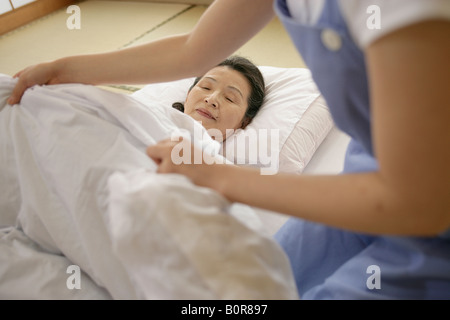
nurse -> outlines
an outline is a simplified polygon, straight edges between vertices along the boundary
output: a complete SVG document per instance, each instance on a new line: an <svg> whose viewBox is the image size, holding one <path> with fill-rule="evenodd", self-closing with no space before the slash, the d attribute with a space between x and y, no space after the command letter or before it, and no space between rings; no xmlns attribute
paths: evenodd
<svg viewBox="0 0 450 320"><path fill-rule="evenodd" d="M336 124L352 138L346 154L344 171L341 175L323 176L260 175L258 170L225 165L175 165L169 156L176 142L164 141L148 148L147 153L158 164L160 173L181 173L191 178L194 183L215 189L230 200L288 214L292 217L275 236L290 258L301 299L450 299L450 153L450 96L448 71L450 67L450 2L446 0L322 0L253 0L216 0L205 13L191 33L162 39L138 47L102 54L68 57L28 68L17 74L19 80L9 103L17 103L26 88L32 85L71 82L98 84L111 83L150 83L200 75L234 52L267 24L276 12L291 36L327 102Z"/></svg>

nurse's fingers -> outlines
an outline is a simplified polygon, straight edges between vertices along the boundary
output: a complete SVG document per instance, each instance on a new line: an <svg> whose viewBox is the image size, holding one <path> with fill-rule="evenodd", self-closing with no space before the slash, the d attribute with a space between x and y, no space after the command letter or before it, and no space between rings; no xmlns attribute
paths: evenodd
<svg viewBox="0 0 450 320"><path fill-rule="evenodd" d="M169 139L158 142L157 144L149 146L146 150L146 154L158 165L158 173L172 173L176 171L176 166L172 158L172 151L175 146L181 142L179 141L172 141Z"/></svg>
<svg viewBox="0 0 450 320"><path fill-rule="evenodd" d="M20 77L19 80L15 86L10 96L7 101L8 104L10 105L14 105L19 103L25 91L28 87L25 82L20 80Z"/></svg>

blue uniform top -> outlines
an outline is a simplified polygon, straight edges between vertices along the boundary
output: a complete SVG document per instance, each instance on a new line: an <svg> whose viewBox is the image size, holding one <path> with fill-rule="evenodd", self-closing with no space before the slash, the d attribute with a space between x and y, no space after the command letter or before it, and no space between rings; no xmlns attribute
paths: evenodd
<svg viewBox="0 0 450 320"><path fill-rule="evenodd" d="M316 25L302 25L290 17L285 1L278 1L276 9L292 39L309 69L318 87L328 104L335 123L338 127L352 138L346 155L344 171L351 172L372 171L377 169L377 164L373 154L370 118L370 110L368 84L364 54L353 42L345 23L340 13L337 0L327 2Z"/></svg>
<svg viewBox="0 0 450 320"><path fill-rule="evenodd" d="M353 299L364 298L398 298L405 299L450 298L450 233L434 238L388 237L376 237L352 233L292 218L277 233L276 238L286 251L291 261L301 297L314 299L323 298ZM303 25L292 18L285 0L276 0L275 10L312 74L313 78L327 103L336 125L351 137L345 157L344 173L374 171L379 169L374 155L371 132L370 105L370 95L364 54L352 39L345 20L340 11L338 0L326 0L322 12L315 25ZM368 284L369 275L367 270L379 270L382 278L381 289Z"/></svg>

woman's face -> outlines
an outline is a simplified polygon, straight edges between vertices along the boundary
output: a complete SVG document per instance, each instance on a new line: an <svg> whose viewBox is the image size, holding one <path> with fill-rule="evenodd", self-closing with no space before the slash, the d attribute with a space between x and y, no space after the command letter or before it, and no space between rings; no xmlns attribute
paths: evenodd
<svg viewBox="0 0 450 320"><path fill-rule="evenodd" d="M224 66L220 66L212 69L202 77L198 83L189 92L184 105L184 113L201 122L206 129L218 129L222 134L223 140L227 139L226 138L227 129L237 129L242 127L245 113L248 107L248 99L251 92L251 88L246 78L239 72Z"/></svg>

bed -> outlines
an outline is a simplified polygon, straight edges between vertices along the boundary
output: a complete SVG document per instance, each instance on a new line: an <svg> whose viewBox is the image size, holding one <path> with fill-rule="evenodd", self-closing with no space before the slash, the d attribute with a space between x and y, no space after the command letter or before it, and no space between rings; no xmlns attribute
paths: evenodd
<svg viewBox="0 0 450 320"><path fill-rule="evenodd" d="M315 174L321 172L321 163L328 155L334 157L333 149L319 150L325 142L336 147L339 155L345 148L346 140L334 127L326 104L316 87L308 69L261 66L267 88L267 98L260 112L247 128L238 132L222 146L207 135L193 135L203 128L189 117L171 107L172 103L183 100L193 79L148 85L130 95L113 92L96 87L78 84L32 87L25 93L20 106L6 106L6 100L15 82L10 76L0 75L0 299L9 299L299 299L287 257L271 236L286 219L283 215L228 201L211 190L195 186L183 176L157 174L155 165L145 154L145 147L165 138L186 135L202 147L208 146L231 165L255 166L264 174L283 172L295 174ZM252 132L276 132L276 140L266 144L255 160L245 152L223 152L231 148L249 150L249 146L239 144ZM339 160L332 160L332 171L340 166ZM321 158L313 159L318 152Z"/></svg>

